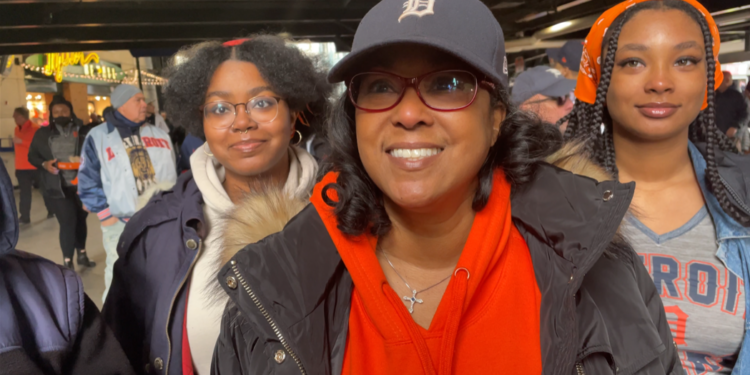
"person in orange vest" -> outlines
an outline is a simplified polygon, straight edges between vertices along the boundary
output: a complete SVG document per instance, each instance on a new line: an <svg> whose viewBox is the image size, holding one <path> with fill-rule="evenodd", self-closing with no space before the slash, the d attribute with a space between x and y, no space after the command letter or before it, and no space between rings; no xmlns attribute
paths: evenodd
<svg viewBox="0 0 750 375"><path fill-rule="evenodd" d="M33 183L39 180L39 173L35 167L28 161L28 154L32 139L39 127L29 119L29 111L25 108L19 107L14 109L13 116L15 122L17 126L14 130L15 168L15 174L18 181L20 192L20 205L19 203L20 216L19 220L21 224L26 224L30 223L31 196ZM49 209L46 199L45 200L45 205L48 211L47 219L54 216Z"/></svg>

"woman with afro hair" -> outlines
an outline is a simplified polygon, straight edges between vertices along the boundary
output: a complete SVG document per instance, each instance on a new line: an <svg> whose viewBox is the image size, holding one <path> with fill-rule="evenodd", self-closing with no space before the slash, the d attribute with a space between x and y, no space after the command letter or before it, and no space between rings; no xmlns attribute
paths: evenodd
<svg viewBox="0 0 750 375"><path fill-rule="evenodd" d="M576 93L578 101L570 115L558 123L569 122L565 138L583 141L584 147L597 162L621 182L637 182L630 211L621 228L648 269L663 300L683 366L690 373L721 374L749 374L750 350L745 345L749 321L745 312L748 289L750 237L750 159L739 155L733 145L717 127L714 98L722 77L717 57L720 43L718 30L710 14L695 0L631 1L613 7L601 16L587 37Z"/></svg>
<svg viewBox="0 0 750 375"><path fill-rule="evenodd" d="M327 108L331 87L313 60L283 38L268 34L225 43L209 42L196 45L178 53L165 88L166 106L174 124L207 141L190 156L191 171L183 174L171 190L157 194L129 221L118 245L120 259L115 266L113 283L103 311L134 367L148 373L171 374L209 374L213 350L220 330L221 315L228 299L216 282L217 270L239 249L224 239L226 233L241 234L240 243L255 242L280 229L308 202L318 168L315 159L306 151L296 146L303 139L299 127L319 127Z"/></svg>

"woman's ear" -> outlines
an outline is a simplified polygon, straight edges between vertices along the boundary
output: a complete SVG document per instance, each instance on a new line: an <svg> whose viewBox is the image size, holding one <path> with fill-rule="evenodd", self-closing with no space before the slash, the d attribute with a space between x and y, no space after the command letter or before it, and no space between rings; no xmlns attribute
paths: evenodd
<svg viewBox="0 0 750 375"><path fill-rule="evenodd" d="M492 141L491 143L493 147L496 142L500 133L502 124L505 119L507 115L507 110L504 105L498 103L495 107L492 112Z"/></svg>

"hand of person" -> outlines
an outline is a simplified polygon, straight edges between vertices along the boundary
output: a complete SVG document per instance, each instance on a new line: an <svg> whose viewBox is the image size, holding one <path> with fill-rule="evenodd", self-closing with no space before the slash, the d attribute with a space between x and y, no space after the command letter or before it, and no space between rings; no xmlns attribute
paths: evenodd
<svg viewBox="0 0 750 375"><path fill-rule="evenodd" d="M18 137L14 137L13 140L15 144L22 144L23 142L22 138Z"/></svg>
<svg viewBox="0 0 750 375"><path fill-rule="evenodd" d="M119 219L113 216L101 222L101 225L104 227L108 227L116 224L119 220Z"/></svg>
<svg viewBox="0 0 750 375"><path fill-rule="evenodd" d="M56 163L58 159L52 159L54 160L44 161L42 165L46 171L52 174L57 175L59 171L58 169L54 167L54 163Z"/></svg>
<svg viewBox="0 0 750 375"><path fill-rule="evenodd" d="M91 213L91 211L87 208L85 204L82 204L82 207L84 211Z"/></svg>
<svg viewBox="0 0 750 375"><path fill-rule="evenodd" d="M730 138L734 137L737 132L738 129L733 127L731 129L730 127L728 131L727 132L727 136Z"/></svg>

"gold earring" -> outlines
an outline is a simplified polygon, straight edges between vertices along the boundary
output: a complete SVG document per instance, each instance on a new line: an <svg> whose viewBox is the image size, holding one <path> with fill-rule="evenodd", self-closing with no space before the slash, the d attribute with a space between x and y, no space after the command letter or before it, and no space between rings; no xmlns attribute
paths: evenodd
<svg viewBox="0 0 750 375"><path fill-rule="evenodd" d="M294 142L293 146L296 146L300 144L303 138L303 137L300 131L298 130L296 130L296 132L299 136L299 140L295 143Z"/></svg>

